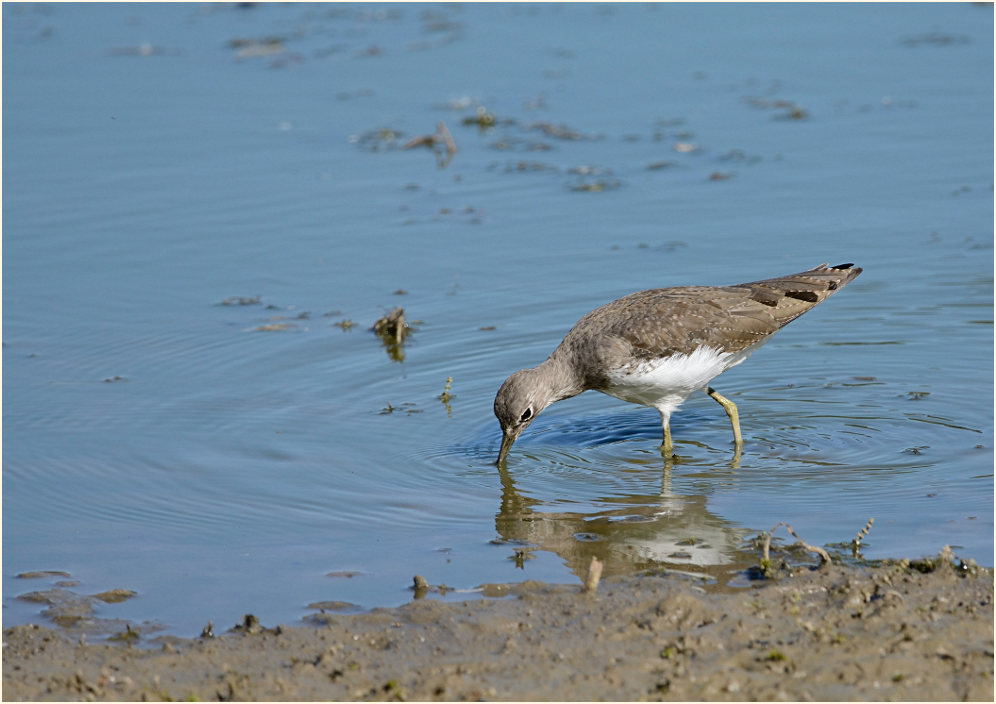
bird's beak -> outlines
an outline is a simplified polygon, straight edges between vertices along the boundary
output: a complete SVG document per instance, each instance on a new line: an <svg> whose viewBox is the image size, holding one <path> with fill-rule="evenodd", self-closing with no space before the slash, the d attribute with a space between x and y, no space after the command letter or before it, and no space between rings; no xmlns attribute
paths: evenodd
<svg viewBox="0 0 996 704"><path fill-rule="evenodd" d="M511 431L503 431L503 435L498 457L496 464L501 467L504 464L511 449L518 435L518 434Z"/></svg>

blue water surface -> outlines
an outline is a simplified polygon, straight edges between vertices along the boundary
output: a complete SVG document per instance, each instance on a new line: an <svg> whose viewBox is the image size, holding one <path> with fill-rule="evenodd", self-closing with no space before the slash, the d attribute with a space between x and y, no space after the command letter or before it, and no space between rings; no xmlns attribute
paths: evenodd
<svg viewBox="0 0 996 704"><path fill-rule="evenodd" d="M930 556L949 543L958 556L993 565L993 6L976 4L444 4L83 4L3 5L3 623L43 621L38 605L15 597L54 583L17 577L33 569L69 572L80 593L133 588L136 598L97 609L97 616L159 622L170 632L194 636L209 619L225 627L252 611L266 625L297 622L314 602L341 600L365 608L405 603L413 574L452 588L444 598L466 598L485 582L576 581L596 555L612 575L664 568L736 585L758 554L745 539L784 520L811 544L847 542L874 516L865 558ZM658 413L591 392L549 408L516 444L505 472L493 466L500 434L490 405L508 373L543 361L581 314L628 292L669 285L738 283L853 260L863 275L713 384L740 407L746 449L736 461L726 414L703 394L686 403L671 422L681 462L663 463ZM398 305L415 330L399 351L386 348L369 328ZM405 146L444 123L456 147Z"/></svg>

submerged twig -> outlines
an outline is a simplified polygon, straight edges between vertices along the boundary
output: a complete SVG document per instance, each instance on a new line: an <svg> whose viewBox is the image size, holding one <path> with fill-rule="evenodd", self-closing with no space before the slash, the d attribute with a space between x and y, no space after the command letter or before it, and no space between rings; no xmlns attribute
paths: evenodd
<svg viewBox="0 0 996 704"><path fill-rule="evenodd" d="M855 537L850 544L853 557L859 557L862 541L868 534L874 522L874 518L872 516L862 529L858 531Z"/></svg>
<svg viewBox="0 0 996 704"><path fill-rule="evenodd" d="M863 529L858 532L853 543L857 544L861 542L868 534L874 522L874 518L870 517Z"/></svg>
<svg viewBox="0 0 996 704"><path fill-rule="evenodd" d="M437 125L436 133L417 136L411 139L403 145L402 149L410 149L421 146L425 146L431 149L436 153L440 168L445 167L457 151L456 143L444 122L440 121ZM441 145L443 149L437 149Z"/></svg>
<svg viewBox="0 0 996 704"><path fill-rule="evenodd" d="M765 535L765 539L763 545L762 566L770 565L770 559L769 555L771 539L774 531L779 527L785 527L790 534L797 539L798 543L804 548L819 555L821 560L820 565L827 564L831 562L830 556L826 550L818 546L811 545L804 541L793 529L789 524L781 522L776 525Z"/></svg>

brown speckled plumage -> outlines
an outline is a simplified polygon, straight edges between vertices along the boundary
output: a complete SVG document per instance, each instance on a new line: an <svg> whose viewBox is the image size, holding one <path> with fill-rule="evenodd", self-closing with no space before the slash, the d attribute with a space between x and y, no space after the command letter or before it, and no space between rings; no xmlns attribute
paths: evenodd
<svg viewBox="0 0 996 704"><path fill-rule="evenodd" d="M549 404L591 389L659 408L663 417L666 448L669 444L668 416L691 391L668 389L666 380L648 379L647 385L678 402L653 402L632 398L619 388L619 379L632 373L645 377L665 360L678 360L701 349L713 350L729 363L721 363L713 376L738 363L776 332L856 278L863 270L847 263L833 267L824 265L793 275L723 287L689 286L646 290L620 298L588 313L573 327L547 361L535 368L514 373L501 387L495 401L495 412L503 428L502 461L519 433ZM727 409L739 444L739 428L734 405L711 390L710 394Z"/></svg>

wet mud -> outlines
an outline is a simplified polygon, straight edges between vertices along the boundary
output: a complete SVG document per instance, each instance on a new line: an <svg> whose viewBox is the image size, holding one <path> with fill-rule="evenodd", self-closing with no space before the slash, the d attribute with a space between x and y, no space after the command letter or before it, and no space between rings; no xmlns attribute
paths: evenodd
<svg viewBox="0 0 996 704"><path fill-rule="evenodd" d="M206 630L202 638L135 638L92 644L69 633L31 624L4 630L3 687L5 699L32 700L728 700L993 700L993 572L953 561L944 552L936 560L891 562L875 567L828 565L732 593L706 593L691 581L660 575L603 579L597 591L532 582L509 586L510 598L450 603L428 597L397 608L354 614L322 612L322 619L306 618L306 626L264 626L252 615L224 634Z"/></svg>

